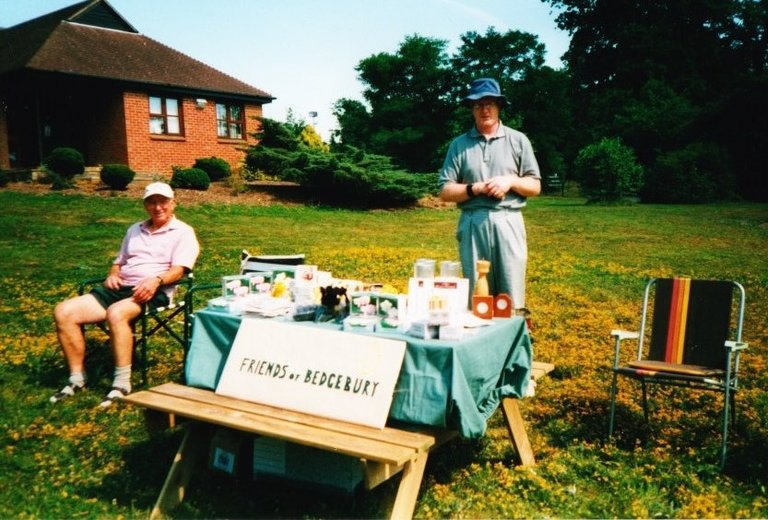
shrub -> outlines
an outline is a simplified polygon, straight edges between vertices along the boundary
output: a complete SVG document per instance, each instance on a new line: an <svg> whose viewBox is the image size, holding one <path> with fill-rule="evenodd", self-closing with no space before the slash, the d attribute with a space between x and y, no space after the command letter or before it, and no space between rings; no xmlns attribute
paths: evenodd
<svg viewBox="0 0 768 520"><path fill-rule="evenodd" d="M583 148L578 154L574 164L574 174L581 182L581 192L590 202L615 202L632 195L636 195L642 184L643 178L643 169L637 162L633 149L623 144L619 138L605 138L598 142Z"/></svg>
<svg viewBox="0 0 768 520"><path fill-rule="evenodd" d="M43 164L45 167L65 180L70 180L76 175L83 173L85 166L84 159L81 153L74 148L62 147L52 149L52 152L44 159Z"/></svg>
<svg viewBox="0 0 768 520"><path fill-rule="evenodd" d="M112 189L117 190L125 190L130 182L132 182L135 176L135 172L126 165L122 164L107 164L102 167L100 174L100 180Z"/></svg>
<svg viewBox="0 0 768 520"><path fill-rule="evenodd" d="M52 190L62 190L74 188L75 186L73 179L69 179L64 177L53 171L49 171L46 177L45 182L50 183Z"/></svg>
<svg viewBox="0 0 768 520"><path fill-rule="evenodd" d="M230 165L224 159L216 157L211 157L209 158L198 158L194 163L193 168L197 168L206 172L212 182L224 179L230 177L232 173Z"/></svg>
<svg viewBox="0 0 768 520"><path fill-rule="evenodd" d="M8 184L9 180L9 176L4 170L0 170L0 187L4 187Z"/></svg>
<svg viewBox="0 0 768 520"><path fill-rule="evenodd" d="M658 155L655 163L651 169L646 183L641 193L644 202L670 203L706 203L735 198L735 180L727 154L718 145L710 143L691 143L682 149L669 151Z"/></svg>
<svg viewBox="0 0 768 520"><path fill-rule="evenodd" d="M411 173L394 168L390 157L370 154L352 147L342 147L339 153L330 153L321 147L309 146L282 124L262 117L262 131L258 136L261 140L259 144L248 148L245 163L248 178L253 179L261 171L281 180L299 184L314 202L347 208L374 208L403 207L413 204L426 194L435 192L437 184L437 174Z"/></svg>
<svg viewBox="0 0 768 520"><path fill-rule="evenodd" d="M197 168L176 169L175 167L170 184L174 188L181 188L205 191L209 188L211 182L209 176L204 170Z"/></svg>

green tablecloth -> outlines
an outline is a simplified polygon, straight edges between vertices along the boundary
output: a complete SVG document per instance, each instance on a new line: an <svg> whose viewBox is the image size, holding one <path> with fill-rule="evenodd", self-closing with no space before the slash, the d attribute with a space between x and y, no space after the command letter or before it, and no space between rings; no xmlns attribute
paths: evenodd
<svg viewBox="0 0 768 520"><path fill-rule="evenodd" d="M388 333L382 335L407 342L407 347L389 414L389 418L409 423L431 425L457 430L464 438L477 438L485 433L487 420L498 406L502 397L522 397L530 378L532 355L530 339L523 318L495 320L492 325L476 329L457 342L418 339L404 334ZM185 368L186 383L191 386L215 389L243 317L213 310L196 311L191 344ZM337 325L292 322L299 326L341 328Z"/></svg>

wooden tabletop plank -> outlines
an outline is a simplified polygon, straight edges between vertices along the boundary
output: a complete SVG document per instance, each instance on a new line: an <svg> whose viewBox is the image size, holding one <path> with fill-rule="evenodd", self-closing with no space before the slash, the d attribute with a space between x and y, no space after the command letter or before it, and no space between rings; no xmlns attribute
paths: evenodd
<svg viewBox="0 0 768 520"><path fill-rule="evenodd" d="M142 391L125 396L125 401L134 404L168 413L172 413L192 419L247 432L259 434L308 446L337 452L352 456L399 466L411 459L417 453L415 449L391 443L385 440L376 440L341 431L331 430L316 426L288 421L278 418L223 408L215 405L151 391Z"/></svg>
<svg viewBox="0 0 768 520"><path fill-rule="evenodd" d="M151 388L151 392L177 397L197 402L215 405L237 411L271 417L277 417L284 421L317 427L332 431L337 431L354 435L364 438L386 442L399 445L420 451L427 451L436 443L433 435L387 427L380 429L316 416L215 394L213 391L172 383L168 383Z"/></svg>

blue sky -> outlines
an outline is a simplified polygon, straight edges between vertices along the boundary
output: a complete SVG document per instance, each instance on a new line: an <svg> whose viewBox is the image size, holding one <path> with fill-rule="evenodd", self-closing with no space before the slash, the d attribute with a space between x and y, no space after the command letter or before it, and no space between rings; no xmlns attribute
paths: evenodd
<svg viewBox="0 0 768 520"><path fill-rule="evenodd" d="M485 32L491 25L499 31L517 30L534 33L547 48L547 64L555 68L561 68L561 57L568 47L569 36L557 28L550 6L538 0L156 0L107 0L110 4L141 33L271 94L278 99L264 107L265 116L284 121L289 109L308 122L312 122L309 112L317 111L316 128L326 140L336 124L331 112L331 104L343 97L362 100L363 85L357 80L356 66L362 59L379 52L395 52L406 36L415 34L449 41L449 53L458 45L460 35L469 31ZM8 27L75 3L77 0L0 0L0 27Z"/></svg>

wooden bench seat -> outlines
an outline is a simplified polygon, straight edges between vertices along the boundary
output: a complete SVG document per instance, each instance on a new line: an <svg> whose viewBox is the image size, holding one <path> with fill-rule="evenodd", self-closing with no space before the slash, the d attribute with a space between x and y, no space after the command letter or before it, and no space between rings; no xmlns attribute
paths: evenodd
<svg viewBox="0 0 768 520"><path fill-rule="evenodd" d="M382 429L353 424L218 395L212 391L171 383L165 384L125 396L126 402L168 415L171 424L176 424L176 416L191 419L150 518L162 516L182 502L194 469L195 459L201 445L208 441L201 424L210 424L342 454L360 459L363 468L364 484L369 490L397 474L402 473L391 514L391 518L412 518L429 452L457 435L454 431L436 428L421 427L416 431L388 426ZM523 465L533 465L535 462L516 398L504 398L501 406L511 438ZM543 363L534 363L532 374L534 381L554 369L554 365Z"/></svg>

